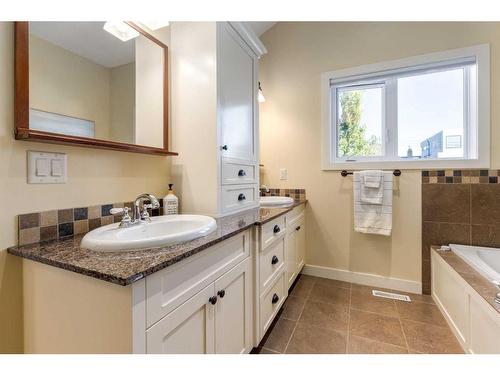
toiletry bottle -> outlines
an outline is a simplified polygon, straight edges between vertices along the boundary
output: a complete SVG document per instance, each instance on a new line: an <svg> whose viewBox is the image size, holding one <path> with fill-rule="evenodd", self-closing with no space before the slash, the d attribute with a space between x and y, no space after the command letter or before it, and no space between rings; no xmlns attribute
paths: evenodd
<svg viewBox="0 0 500 375"><path fill-rule="evenodd" d="M173 190L172 191L173 184L169 184L169 188L168 193L163 199L164 214L168 215L177 214L178 214L178 197L174 195Z"/></svg>

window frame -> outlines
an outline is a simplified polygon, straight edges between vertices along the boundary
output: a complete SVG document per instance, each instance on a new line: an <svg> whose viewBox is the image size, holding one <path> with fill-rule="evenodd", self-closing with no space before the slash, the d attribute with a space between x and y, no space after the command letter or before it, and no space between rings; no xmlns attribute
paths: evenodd
<svg viewBox="0 0 500 375"><path fill-rule="evenodd" d="M482 168L486 169L490 167L490 49L489 44L475 46L422 55L396 60L333 71L323 73L321 79L322 103L322 170L334 170L349 169L354 170L375 168L380 169L429 169ZM383 126L387 132L383 137L397 138L397 79L376 78L385 73L415 71L415 68L443 70L451 61L474 58L476 62L477 88L475 107L477 116L472 119L469 110L469 99L464 107L464 119L469 123L474 121L477 128L477 140L471 147L477 148L477 159L466 159L469 151L468 138L476 136L468 133L472 130L464 128L463 141L465 146L463 158L430 159L402 159L398 157L397 142L392 142L393 149L386 149L386 155L381 157L356 157L355 161L337 157L337 95L331 94L340 87L347 86L355 81L359 87L365 79L367 87L377 81L383 84L396 84L396 86L386 92L393 95L384 95L383 102ZM383 148L387 147L387 142L383 142ZM388 109L392 104L392 109Z"/></svg>

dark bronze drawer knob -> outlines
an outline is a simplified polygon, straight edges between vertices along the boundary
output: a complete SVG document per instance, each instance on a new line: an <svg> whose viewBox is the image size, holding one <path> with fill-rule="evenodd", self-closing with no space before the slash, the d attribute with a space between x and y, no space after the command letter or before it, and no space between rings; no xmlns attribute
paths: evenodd
<svg viewBox="0 0 500 375"><path fill-rule="evenodd" d="M279 226L277 225L275 225L273 229L274 234L276 234L280 232L281 230Z"/></svg>
<svg viewBox="0 0 500 375"><path fill-rule="evenodd" d="M242 201L246 199L245 195L242 193L240 193L238 197L238 201Z"/></svg>
<svg viewBox="0 0 500 375"><path fill-rule="evenodd" d="M273 265L277 264L279 261L278 257L275 255L272 257L271 264Z"/></svg>
<svg viewBox="0 0 500 375"><path fill-rule="evenodd" d="M279 298L277 294L275 293L274 292L272 299L272 304L276 304L279 300Z"/></svg>
<svg viewBox="0 0 500 375"><path fill-rule="evenodd" d="M225 294L225 290L221 290L217 292L217 294L220 298L224 298Z"/></svg>
<svg viewBox="0 0 500 375"><path fill-rule="evenodd" d="M213 296L209 298L209 302L213 305L215 305L217 302L217 296Z"/></svg>
<svg viewBox="0 0 500 375"><path fill-rule="evenodd" d="M246 172L242 169L240 171L239 169L238 175L239 177L243 177L246 176Z"/></svg>
<svg viewBox="0 0 500 375"><path fill-rule="evenodd" d="M297 232L298 231L301 229L301 226L299 226L295 228Z"/></svg>

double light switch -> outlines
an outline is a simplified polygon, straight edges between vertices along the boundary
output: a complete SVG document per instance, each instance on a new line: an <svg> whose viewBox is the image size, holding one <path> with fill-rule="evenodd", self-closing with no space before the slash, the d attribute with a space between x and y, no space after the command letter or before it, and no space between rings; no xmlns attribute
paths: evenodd
<svg viewBox="0 0 500 375"><path fill-rule="evenodd" d="M33 151L28 151L28 183L33 184L65 183L67 181L66 154L60 153L41 152Z"/></svg>

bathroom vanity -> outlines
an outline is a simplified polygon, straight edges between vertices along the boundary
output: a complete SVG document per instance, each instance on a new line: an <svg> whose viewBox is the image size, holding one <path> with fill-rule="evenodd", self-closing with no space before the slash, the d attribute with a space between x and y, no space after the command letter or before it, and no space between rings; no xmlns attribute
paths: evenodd
<svg viewBox="0 0 500 375"><path fill-rule="evenodd" d="M80 248L81 236L12 248L8 252L24 257L25 329L25 345L27 353L247 353L260 342L288 295L288 289L304 265L305 201L296 201L292 206L285 208L270 208L252 209L230 216L217 219L217 229L206 236L184 243L146 250L117 252L98 252Z"/></svg>

